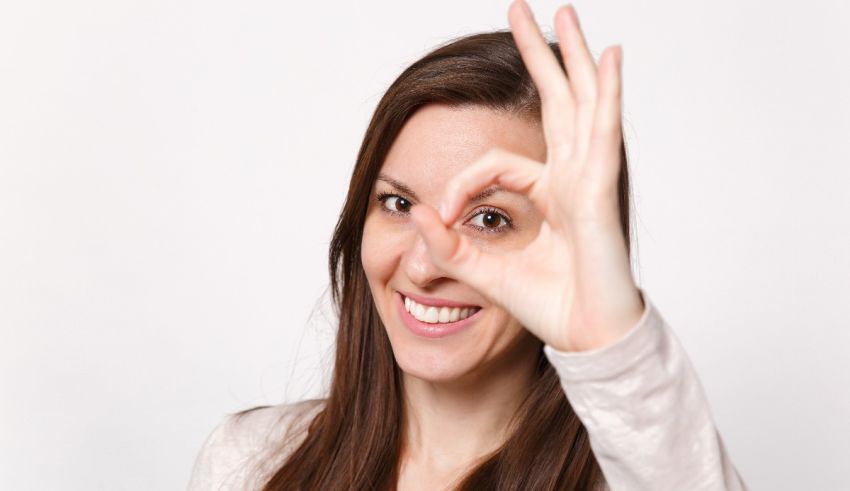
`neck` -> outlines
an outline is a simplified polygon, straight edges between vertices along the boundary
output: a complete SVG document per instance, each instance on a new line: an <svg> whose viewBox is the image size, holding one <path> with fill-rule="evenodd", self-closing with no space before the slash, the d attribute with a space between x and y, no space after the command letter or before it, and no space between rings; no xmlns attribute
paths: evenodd
<svg viewBox="0 0 850 491"><path fill-rule="evenodd" d="M402 453L403 460L416 462L439 471L446 471L473 463L499 448L510 435L510 422L531 386L541 342L530 334L521 338L498 362L480 366L458 379L434 382L403 374L404 394L404 435Z"/></svg>

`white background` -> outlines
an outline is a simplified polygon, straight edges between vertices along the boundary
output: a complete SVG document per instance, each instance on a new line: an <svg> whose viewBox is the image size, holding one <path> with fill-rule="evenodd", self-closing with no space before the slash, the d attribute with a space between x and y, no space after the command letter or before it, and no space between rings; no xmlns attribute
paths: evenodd
<svg viewBox="0 0 850 491"><path fill-rule="evenodd" d="M434 46L458 35L507 27L507 1L349 2L87 0L74 2L6 0L0 9L0 489L184 489L199 446L226 412L319 395L332 359L333 323L322 303L327 280L326 251L363 133L379 97L401 70ZM636 277L682 340L701 376L719 428L737 467L753 490L834 490L850 488L846 465L850 458L850 169L850 4L842 1L601 1L576 3L594 53L615 42L624 46L625 117L635 191ZM556 1L531 0L538 17L549 33Z"/></svg>

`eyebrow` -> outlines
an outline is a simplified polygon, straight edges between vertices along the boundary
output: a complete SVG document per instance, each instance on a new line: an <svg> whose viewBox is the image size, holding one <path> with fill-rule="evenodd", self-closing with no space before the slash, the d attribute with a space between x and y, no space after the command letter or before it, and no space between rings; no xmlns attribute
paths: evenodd
<svg viewBox="0 0 850 491"><path fill-rule="evenodd" d="M400 191L408 195L418 202L419 199L414 191L409 186L383 173L376 178L391 185ZM468 201L472 203L483 200L499 192L506 192L505 188L493 185L486 188L480 192L472 196Z"/></svg>

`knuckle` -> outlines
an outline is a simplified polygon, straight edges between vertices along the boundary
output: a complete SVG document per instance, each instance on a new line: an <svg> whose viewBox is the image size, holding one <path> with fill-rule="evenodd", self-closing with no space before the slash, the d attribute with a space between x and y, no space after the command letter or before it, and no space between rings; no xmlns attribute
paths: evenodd
<svg viewBox="0 0 850 491"><path fill-rule="evenodd" d="M578 110L589 110L596 106L597 99L595 93L590 93L582 92L577 95L576 102Z"/></svg>
<svg viewBox="0 0 850 491"><path fill-rule="evenodd" d="M606 125L601 125L594 129L591 134L591 140L596 141L606 141L611 140L619 138L620 133L618 125L612 125L604 124Z"/></svg>
<svg viewBox="0 0 850 491"><path fill-rule="evenodd" d="M486 153L484 157L483 162L490 164L498 162L503 159L508 154L505 150L499 147L491 147Z"/></svg>
<svg viewBox="0 0 850 491"><path fill-rule="evenodd" d="M568 161L572 155L575 147L573 143L569 141L565 141L563 142L554 143L550 146L549 153L547 160L562 162Z"/></svg>
<svg viewBox="0 0 850 491"><path fill-rule="evenodd" d="M546 104L546 101L555 106L560 108L570 103L572 99L572 96L567 86L559 84L552 86L539 87L540 99Z"/></svg>

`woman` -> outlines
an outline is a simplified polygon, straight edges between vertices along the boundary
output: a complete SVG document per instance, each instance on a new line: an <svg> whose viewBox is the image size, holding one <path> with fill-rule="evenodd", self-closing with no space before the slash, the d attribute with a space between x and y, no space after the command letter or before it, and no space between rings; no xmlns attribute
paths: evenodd
<svg viewBox="0 0 850 491"><path fill-rule="evenodd" d="M328 398L252 409L230 416L210 436L196 462L190 489L340 490L345 489L581 490L590 489L745 489L715 428L700 384L683 350L653 304L633 282L629 258L629 188L620 117L620 48L606 48L597 66L587 48L572 6L559 9L554 20L560 44L546 42L526 4L518 0L509 9L510 32L479 34L457 40L430 53L403 72L381 100L366 133L331 245L329 267L339 322L336 361Z"/></svg>

